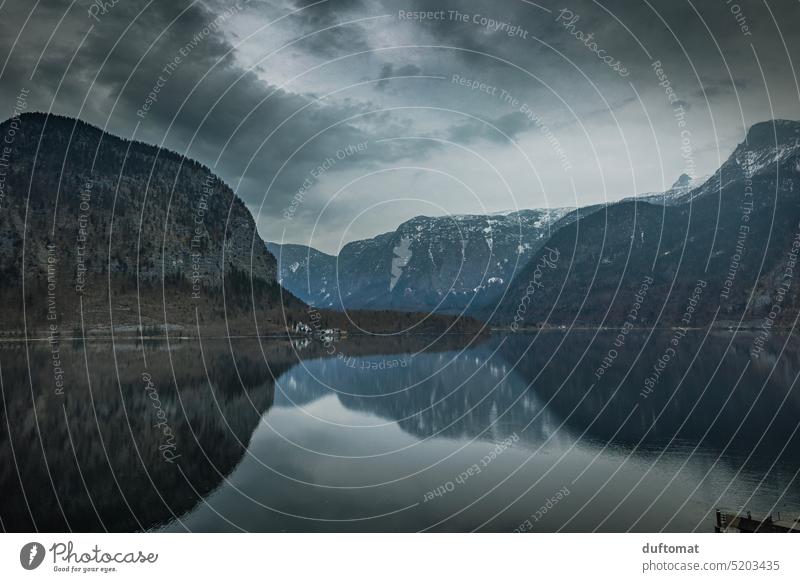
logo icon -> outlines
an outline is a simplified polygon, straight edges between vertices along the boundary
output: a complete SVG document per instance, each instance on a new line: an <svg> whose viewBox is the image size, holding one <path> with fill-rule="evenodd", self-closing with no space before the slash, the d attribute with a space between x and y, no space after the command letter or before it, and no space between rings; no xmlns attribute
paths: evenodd
<svg viewBox="0 0 800 582"><path fill-rule="evenodd" d="M23 546L20 552L20 562L23 568L27 570L33 570L40 566L44 559L46 554L44 546L42 544L35 542L30 542Z"/></svg>

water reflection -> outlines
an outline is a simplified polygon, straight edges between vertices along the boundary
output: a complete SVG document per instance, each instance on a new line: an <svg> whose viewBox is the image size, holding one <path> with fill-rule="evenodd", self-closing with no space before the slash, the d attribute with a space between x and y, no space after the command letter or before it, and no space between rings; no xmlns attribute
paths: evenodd
<svg viewBox="0 0 800 582"><path fill-rule="evenodd" d="M145 354L165 415L173 424L178 460L164 461L164 434L153 427L154 406L142 380L144 365L141 351L72 346L63 354L71 373L64 397L53 395L49 350L29 349L31 377L22 354L0 351L6 417L11 430L0 430L2 461L0 516L8 530L131 530L158 527L171 531L294 531L513 530L536 514L536 531L710 530L715 506L800 513L798 426L800 401L793 387L800 368L796 340L775 336L769 351L754 360L748 353L753 339L745 335L688 333L665 366L657 364L671 340L671 333L632 334L610 362L614 333L550 333L497 335L478 343L459 337L431 352L421 340L379 344L355 338L339 344L332 357L313 345L243 342L198 346L190 341L167 350L154 346ZM570 491L542 515L538 510L559 491ZM85 359L91 361L90 385L85 379ZM657 365L659 381L647 384ZM598 380L597 371L605 357L607 364Z"/></svg>
<svg viewBox="0 0 800 582"><path fill-rule="evenodd" d="M85 351L80 344L66 343L59 348L65 378L63 395L56 394L50 348L7 343L0 354L3 384L3 422L0 431L1 476L0 515L4 529L11 531L125 531L146 529L178 517L219 484L240 460L263 413L272 405L273 377L291 367L290 351L285 348L274 352L269 365L265 364L255 343L232 359L227 344L214 346L202 353L195 342L177 343L170 349L160 344L148 346L144 354L133 344L119 344L114 352L107 344L91 343ZM168 449L178 456L169 462L162 453Z"/></svg>

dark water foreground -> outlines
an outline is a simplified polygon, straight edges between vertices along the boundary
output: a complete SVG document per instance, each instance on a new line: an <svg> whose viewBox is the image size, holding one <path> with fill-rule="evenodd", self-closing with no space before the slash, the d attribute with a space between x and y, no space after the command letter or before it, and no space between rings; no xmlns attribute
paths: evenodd
<svg viewBox="0 0 800 582"><path fill-rule="evenodd" d="M500 335L469 345L469 337L424 351L425 342L395 343L350 339L326 351L319 346L248 340L138 344L62 342L58 353L64 392L58 388L50 346L6 343L0 349L2 404L0 427L0 526L7 531L121 531L151 529L174 531L401 531L405 530L488 531L712 531L715 507L800 515L800 396L796 387L800 358L797 340L775 335L758 357L752 356L753 335L692 332L677 340L671 331L629 334L623 346L614 346L615 333L584 332Z"/></svg>

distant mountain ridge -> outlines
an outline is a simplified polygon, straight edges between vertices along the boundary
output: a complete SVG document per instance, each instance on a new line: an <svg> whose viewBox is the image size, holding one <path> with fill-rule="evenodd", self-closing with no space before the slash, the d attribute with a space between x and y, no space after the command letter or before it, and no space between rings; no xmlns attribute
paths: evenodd
<svg viewBox="0 0 800 582"><path fill-rule="evenodd" d="M267 247L279 259L279 279L286 288L311 305L336 309L386 309L455 312L469 311L478 305L500 298L515 274L550 235L554 226L575 211L571 208L523 210L501 214L436 217L419 216L403 223L395 231L345 245L336 257L302 245L267 243Z"/></svg>
<svg viewBox="0 0 800 582"><path fill-rule="evenodd" d="M652 278L643 301L635 311L635 325L702 325L712 321L746 322L763 328L760 333L769 337L771 325L788 324L799 307L800 276L795 269L800 233L800 122L779 121L756 124L722 166L708 181L684 194L678 202L666 205L630 200L608 205L579 223L562 227L547 242L547 246L558 251L560 259L554 268L536 268L551 256L540 249L516 278L494 316L495 323L504 324L520 318L526 325L553 324L621 325L630 316L633 303L648 278Z"/></svg>
<svg viewBox="0 0 800 582"><path fill-rule="evenodd" d="M789 159L795 157L800 146L800 122L782 119L757 123L750 127L745 138L717 171L704 183L676 200L676 203L686 203L698 197L721 192L729 184L747 179L764 171L776 171Z"/></svg>
<svg viewBox="0 0 800 582"><path fill-rule="evenodd" d="M704 184L711 176L707 175L699 177L692 177L684 172L672 185L669 189L663 192L653 192L640 194L623 200L634 200L649 202L659 204L665 204L670 205L682 203L686 194Z"/></svg>

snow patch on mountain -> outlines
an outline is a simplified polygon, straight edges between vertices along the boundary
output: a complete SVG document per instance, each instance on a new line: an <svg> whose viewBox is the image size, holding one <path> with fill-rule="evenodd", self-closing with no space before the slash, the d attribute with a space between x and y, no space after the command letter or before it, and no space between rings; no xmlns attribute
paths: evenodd
<svg viewBox="0 0 800 582"><path fill-rule="evenodd" d="M403 270L408 264L413 254L410 248L412 241L410 237L402 237L399 244L393 248L393 257L391 267L391 275L389 289L392 292L403 272Z"/></svg>

